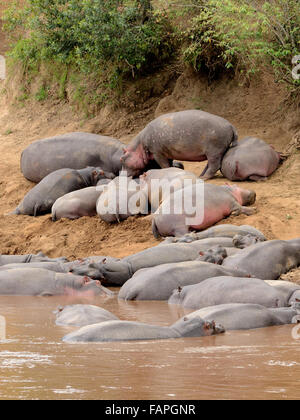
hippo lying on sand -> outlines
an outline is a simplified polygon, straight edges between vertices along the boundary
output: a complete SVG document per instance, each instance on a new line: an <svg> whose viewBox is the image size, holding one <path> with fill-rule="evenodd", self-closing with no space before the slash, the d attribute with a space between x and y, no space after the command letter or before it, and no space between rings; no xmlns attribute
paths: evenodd
<svg viewBox="0 0 300 420"><path fill-rule="evenodd" d="M250 303L259 304L266 307L284 307L290 305L294 298L293 293L288 292L286 293L268 284L262 280L254 278L227 277L219 277L209 278L198 284L183 287L174 291L168 302L171 304L179 304L186 308L198 309L210 306L228 303Z"/></svg>
<svg viewBox="0 0 300 420"><path fill-rule="evenodd" d="M227 179L234 181L242 181L248 179L255 181L266 180L269 175L270 175L278 168L281 157L279 153L275 151L272 147L262 140L255 137L246 137L228 150L222 160L221 172Z"/></svg>
<svg viewBox="0 0 300 420"><path fill-rule="evenodd" d="M225 332L224 328L220 325L213 322L205 322L197 316L187 321L185 317L180 319L169 327L151 325L143 323L131 321L109 321L91 325L82 328L63 337L63 341L68 342L96 342L119 341L142 340L171 339L176 338L209 336Z"/></svg>
<svg viewBox="0 0 300 420"><path fill-rule="evenodd" d="M41 252L37 253L39 254L35 254L13 255L0 255L0 266L8 264L19 263L23 263L42 262L56 262L67 263L68 261L65 257L55 258L50 258L45 255Z"/></svg>
<svg viewBox="0 0 300 420"><path fill-rule="evenodd" d="M129 176L129 178L122 174L107 185L103 187L103 191L97 200L96 209L97 213L102 220L108 223L119 222L126 219L130 216L140 214L148 214L148 197L140 188L139 184ZM98 190L101 187L97 187Z"/></svg>
<svg viewBox="0 0 300 420"><path fill-rule="evenodd" d="M126 170L129 176L137 176L142 172L150 160L155 160L161 168L165 168L170 167L170 159L176 159L186 161L201 161L208 160L208 164L202 175L205 175L205 179L212 178L217 171L221 168L221 161L224 154L231 144L234 146L237 144L237 133L235 128L226 120L218 116L199 110L187 110L163 115L150 122L131 142L125 149L121 159Z"/></svg>
<svg viewBox="0 0 300 420"><path fill-rule="evenodd" d="M187 243L197 240L209 238L224 237L228 237L232 238L238 235L241 237L248 235L252 236L258 240L256 241L265 241L266 238L263 233L251 226L247 225L238 226L230 224L219 224L221 225L214 226L200 232L192 232L179 237L168 237L162 242L165 243L186 242Z"/></svg>
<svg viewBox="0 0 300 420"><path fill-rule="evenodd" d="M76 219L85 216L92 216L96 215L96 204L99 197L102 191L98 190L98 188L94 186L89 187L74 191L67 194L57 199L53 205L51 210L52 214L52 220L55 221L63 218Z"/></svg>
<svg viewBox="0 0 300 420"><path fill-rule="evenodd" d="M135 272L143 268L152 267L163 264L194 260L199 257L199 252L211 248L211 246L220 244L226 247L231 247L233 244L231 238L211 238L206 240L196 241L190 244L168 244L161 246L156 246L124 258L120 260L108 261L104 263L87 265L84 264L73 268L72 273L79 275L86 275L94 279L98 279L107 286L122 286L128 279L132 277Z"/></svg>
<svg viewBox="0 0 300 420"><path fill-rule="evenodd" d="M70 192L91 186L96 185L100 177L104 176L104 172L99 168L90 167L80 170L75 170L67 168L58 170L48 175L38 184L27 193L23 200L14 212L16 214L23 214L36 216L40 214L44 214L50 212L53 205L57 199Z"/></svg>
<svg viewBox="0 0 300 420"><path fill-rule="evenodd" d="M255 304L249 304L229 303L214 306L206 307L186 315L186 318L190 319L194 317L194 316L199 317L206 321L214 321L224 326L225 330L244 330L268 327L271 326L295 323L299 322L300 318L299 311L296 306L291 308L284 307L282 308L267 308L261 305Z"/></svg>
<svg viewBox="0 0 300 420"><path fill-rule="evenodd" d="M240 276L242 272L237 272L224 270L222 266L220 266L206 262L196 261L187 261L178 263L164 264L149 268L138 270L122 287L117 298L128 300L168 300L174 290L192 284L197 284L211 277L224 276Z"/></svg>
<svg viewBox="0 0 300 420"><path fill-rule="evenodd" d="M283 274L300 265L300 238L297 239L289 240L288 241L278 240L267 241L253 245L244 249L239 253L224 260L223 265L225 268L238 269L242 270L248 274L261 279L268 280L274 280L278 278Z"/></svg>
<svg viewBox="0 0 300 420"><path fill-rule="evenodd" d="M153 216L152 227L153 234L157 239L161 236L179 236L187 234L190 230L202 230L231 215L238 215L242 213L249 215L255 212L254 208L244 207L254 203L256 199L256 195L254 191L241 189L234 185L232 186L227 185L221 186L210 184L196 184L181 190L179 190L165 199ZM186 210L187 206L191 208L193 213L188 215ZM178 214L177 209L182 207L182 211ZM201 208L195 208L195 206L201 206ZM187 204L186 200L191 200Z"/></svg>
<svg viewBox="0 0 300 420"><path fill-rule="evenodd" d="M182 188L186 185L190 185L200 179L194 174L195 173L172 167L170 168L149 170L141 175L140 176L140 182L141 188L146 194L148 198L152 213L155 212L163 200L168 197L169 194L177 190Z"/></svg>
<svg viewBox="0 0 300 420"><path fill-rule="evenodd" d="M37 183L50 173L62 168L81 169L91 166L96 167L101 167L104 171L111 172L117 176L122 166L120 159L123 153L124 144L113 138L89 133L79 132L74 132L36 141L29 145L23 152L21 158L21 170L24 176L29 180Z"/></svg>
<svg viewBox="0 0 300 420"><path fill-rule="evenodd" d="M56 325L62 325L79 326L79 327L111 320L115 320L119 319L115 315L108 311L100 307L92 305L82 304L76 304L63 307L59 307L56 313Z"/></svg>
<svg viewBox="0 0 300 420"><path fill-rule="evenodd" d="M0 271L0 295L18 295L41 296L65 295L70 290L74 290L82 292L91 292L96 295L112 295L112 292L101 286L100 281L94 281L86 277L76 276L71 274L57 273L48 270L35 268L20 268Z"/></svg>

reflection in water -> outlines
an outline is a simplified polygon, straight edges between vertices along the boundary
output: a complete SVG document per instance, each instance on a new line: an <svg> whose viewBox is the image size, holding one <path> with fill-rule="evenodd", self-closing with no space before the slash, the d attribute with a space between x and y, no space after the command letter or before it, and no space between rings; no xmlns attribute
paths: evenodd
<svg viewBox="0 0 300 420"><path fill-rule="evenodd" d="M299 340L293 339L291 333L293 326L282 326L249 331L232 331L221 335L208 337L136 342L77 344L62 343L61 337L77 328L56 326L53 311L60 305L64 305L67 301L62 297L49 298L31 297L0 297L0 314L6 318L6 341L0 341L0 399L231 399L235 398L244 399L298 399L300 387L300 357ZM122 319L134 320L161 325L170 325L183 315L178 307L168 306L166 302L118 302L116 298L107 300L99 298L92 304L97 304L114 313Z"/></svg>

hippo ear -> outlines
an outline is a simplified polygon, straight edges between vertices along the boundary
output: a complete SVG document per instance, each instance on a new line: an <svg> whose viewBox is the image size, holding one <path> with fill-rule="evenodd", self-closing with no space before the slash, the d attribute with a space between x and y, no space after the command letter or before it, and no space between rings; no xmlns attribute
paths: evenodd
<svg viewBox="0 0 300 420"><path fill-rule="evenodd" d="M199 253L200 256L203 256L204 254L203 250L202 252L201 250Z"/></svg>
<svg viewBox="0 0 300 420"><path fill-rule="evenodd" d="M205 330L209 330L211 327L211 326L209 322L205 322L203 327Z"/></svg>

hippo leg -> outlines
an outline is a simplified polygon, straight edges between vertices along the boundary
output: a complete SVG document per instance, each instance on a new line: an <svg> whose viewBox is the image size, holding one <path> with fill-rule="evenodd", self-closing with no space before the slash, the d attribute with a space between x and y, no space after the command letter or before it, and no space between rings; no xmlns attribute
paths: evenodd
<svg viewBox="0 0 300 420"><path fill-rule="evenodd" d="M251 175L250 177L249 175L249 179L255 181L267 181L268 178L266 177L261 176L257 175Z"/></svg>
<svg viewBox="0 0 300 420"><path fill-rule="evenodd" d="M215 174L221 167L222 155L218 155L216 156L209 156L208 159L207 169L206 167L204 171L204 175L200 175L202 176L204 180L211 179Z"/></svg>
<svg viewBox="0 0 300 420"><path fill-rule="evenodd" d="M153 154L153 158L158 164L161 168L167 168L172 166L171 161L167 158L159 154Z"/></svg>
<svg viewBox="0 0 300 420"><path fill-rule="evenodd" d="M252 215L255 213L256 213L256 207L251 207L241 206L237 203L236 203L231 213L232 215L237 216L241 214Z"/></svg>
<svg viewBox="0 0 300 420"><path fill-rule="evenodd" d="M204 169L200 176L201 177L203 177L207 171L208 169L208 164L207 164Z"/></svg>

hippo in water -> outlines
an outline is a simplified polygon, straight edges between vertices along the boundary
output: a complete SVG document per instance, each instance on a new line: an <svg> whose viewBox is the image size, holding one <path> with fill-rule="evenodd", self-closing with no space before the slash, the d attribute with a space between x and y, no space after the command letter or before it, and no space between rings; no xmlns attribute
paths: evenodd
<svg viewBox="0 0 300 420"><path fill-rule="evenodd" d="M59 169L67 168L76 169L82 169L89 166L100 167L105 171L118 175L122 165L120 161L125 145L119 141L113 138L89 133L79 132L74 132L36 141L29 145L23 152L21 158L21 170L24 176L29 180L38 183L47 175Z"/></svg>
<svg viewBox="0 0 300 420"><path fill-rule="evenodd" d="M161 168L171 167L170 160L175 159L186 161L201 161L208 160L208 164L202 175L207 179L212 178L217 171L221 168L221 162L223 156L231 144L234 146L237 144L237 132L233 125L226 120L218 116L199 110L186 110L162 115L151 122L138 134L124 150L124 153L121 158L124 168L128 171L128 175L136 176L143 172L145 167L150 160L155 160Z"/></svg>
<svg viewBox="0 0 300 420"><path fill-rule="evenodd" d="M210 248L214 245L220 244L226 247L233 247L232 238L210 238L206 240L196 241L190 244L169 244L153 247L119 260L109 260L102 263L90 264L83 264L75 267L70 271L78 275L86 275L94 279L99 279L105 286L122 286L128 279L132 277L135 272L143 268L152 267L162 264L194 260L199 257L199 252L204 251Z"/></svg>
<svg viewBox="0 0 300 420"><path fill-rule="evenodd" d="M219 277L209 278L198 284L186 286L180 289L174 290L172 295L169 300L169 304L179 304L186 308L197 309L203 308L209 306L218 305L228 303L250 303L259 304L266 307L284 307L290 305L292 301L292 293L287 293L274 287L259 279L253 278L247 278L227 276L221 276Z"/></svg>
<svg viewBox="0 0 300 420"><path fill-rule="evenodd" d="M267 240L263 233L251 226L247 225L238 226L230 224L219 224L221 225L214 226L202 231L198 232L191 232L179 237L167 237L162 243L173 243L182 242L189 243L197 240L209 238L224 237L228 237L233 238L239 236L239 240L244 236L252 236L253 238L257 238L256 242L263 241ZM235 245L236 247L239 242L238 240Z"/></svg>
<svg viewBox="0 0 300 420"><path fill-rule="evenodd" d="M226 330L246 330L295 323L299 322L300 316L299 306L276 308L267 308L261 305L255 304L233 303L227 303L203 308L188 314L186 318L190 319L196 316L201 318L206 321L214 321L223 325Z"/></svg>
<svg viewBox="0 0 300 420"><path fill-rule="evenodd" d="M57 199L72 191L96 185L100 177L104 176L104 172L99 168L89 167L84 169L78 170L69 169L69 168L60 169L48 175L25 195L23 200L14 212L16 214L23 214L36 216L50 212L53 205Z"/></svg>
<svg viewBox="0 0 300 420"><path fill-rule="evenodd" d="M282 156L269 145L261 139L254 137L246 137L228 150L222 160L221 172L227 179L234 181L242 181L248 179L255 181L266 180L268 176L272 174L278 167Z"/></svg>
<svg viewBox="0 0 300 420"><path fill-rule="evenodd" d="M188 261L184 262L163 264L153 267L139 270L123 285L119 292L118 298L128 300L168 300L174 290L192 284L197 284L211 277L224 276L240 276L244 274L240 272L232 270L228 271L221 266L206 262L196 261Z"/></svg>
<svg viewBox="0 0 300 420"><path fill-rule="evenodd" d="M219 185L197 183L181 190L176 191L167 198L160 206L153 216L152 225L152 230L154 235L157 239L161 236L179 236L187 234L190 230L202 230L207 228L232 214L235 215L243 214L250 215L255 212L255 208L244 207L254 203L256 199L255 191L242 189L234 185L230 185L218 186ZM185 209L190 206L190 210ZM181 207L181 211L177 210Z"/></svg>
<svg viewBox="0 0 300 420"><path fill-rule="evenodd" d="M63 342L97 342L120 341L143 340L172 339L175 338L209 336L225 332L224 327L214 322L204 322L200 317L195 317L189 320L183 317L169 327L163 326L151 325L143 323L131 321L108 321L86 326L63 337Z"/></svg>
<svg viewBox="0 0 300 420"><path fill-rule="evenodd" d="M94 186L89 187L85 188L79 190L73 191L57 199L53 205L51 210L52 216L52 220L56 221L62 218L76 219L85 216L92 216L96 215L96 204L99 197L102 192L101 190Z"/></svg>
<svg viewBox="0 0 300 420"><path fill-rule="evenodd" d="M50 258L41 252L37 253L39 254L35 254L13 255L0 255L0 266L7 265L5 264L21 263L42 262L59 262L66 263L68 262L67 258L63 257L55 258Z"/></svg>
<svg viewBox="0 0 300 420"><path fill-rule="evenodd" d="M49 270L36 268L28 268L19 268L0 271L0 295L17 295L40 296L47 296L64 295L70 290L75 290L79 292L89 292L99 296L100 294L109 296L113 293L102 286L99 281L92 280L87 277L78 276L67 273L57 273Z"/></svg>
<svg viewBox="0 0 300 420"><path fill-rule="evenodd" d="M223 265L225 268L238 269L242 270L249 275L265 280L274 280L279 278L281 274L283 274L300 265L300 238L286 241L282 240L273 240L255 244L245 248L239 253L233 256L228 257L223 261Z"/></svg>
<svg viewBox="0 0 300 420"><path fill-rule="evenodd" d="M94 305L80 304L75 304L73 305L68 305L64 307L59 307L56 312L56 325L66 325L82 327L83 326L89 325L111 320L116 320L119 318L107 310L100 307Z"/></svg>

